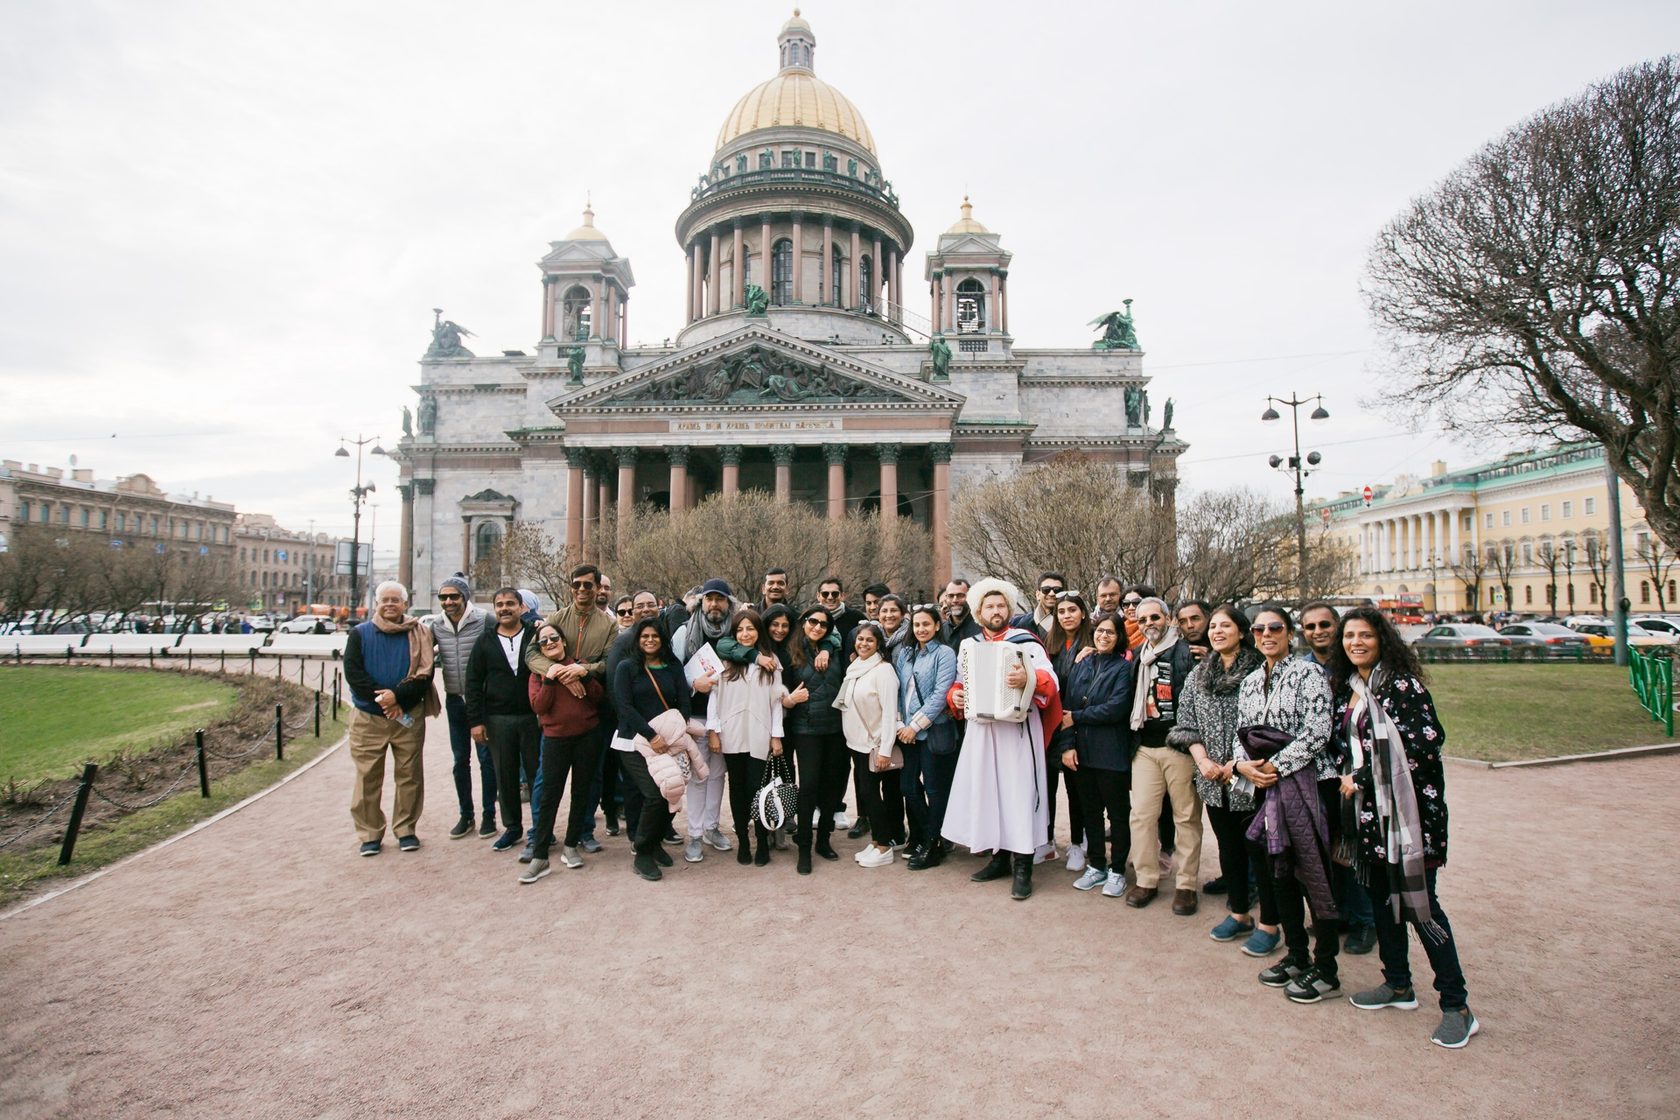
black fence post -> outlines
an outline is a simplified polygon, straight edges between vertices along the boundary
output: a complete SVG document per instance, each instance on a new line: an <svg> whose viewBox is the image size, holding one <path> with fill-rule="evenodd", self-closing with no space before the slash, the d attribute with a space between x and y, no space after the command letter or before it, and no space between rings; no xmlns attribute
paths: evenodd
<svg viewBox="0 0 1680 1120"><path fill-rule="evenodd" d="M205 745L205 732L202 728L196 731L196 759L202 798L210 798L210 792Z"/></svg>
<svg viewBox="0 0 1680 1120"><path fill-rule="evenodd" d="M283 709L281 704L275 704L275 737L276 759L283 760Z"/></svg>
<svg viewBox="0 0 1680 1120"><path fill-rule="evenodd" d="M317 689L314 695L314 736L319 739L321 732L321 691Z"/></svg>
<svg viewBox="0 0 1680 1120"><path fill-rule="evenodd" d="M255 669L255 662L257 654L254 648L249 651L249 665L248 672L254 675Z"/></svg>
<svg viewBox="0 0 1680 1120"><path fill-rule="evenodd" d="M187 654L187 668L190 672L193 666L193 650L189 647Z"/></svg>
<svg viewBox="0 0 1680 1120"><path fill-rule="evenodd" d="M155 668L155 662L154 649L149 646L148 649L148 668Z"/></svg>
<svg viewBox="0 0 1680 1120"><path fill-rule="evenodd" d="M219 672L225 675L226 671L226 652L224 648L219 654L220 659Z"/></svg>
<svg viewBox="0 0 1680 1120"><path fill-rule="evenodd" d="M94 779L99 769L96 763L87 763L84 767L80 783L62 844L58 864L64 866L70 863L81 824Z"/></svg>
<svg viewBox="0 0 1680 1120"><path fill-rule="evenodd" d="M332 700L332 717L335 722L340 721L340 671L335 668L333 683Z"/></svg>
<svg viewBox="0 0 1680 1120"><path fill-rule="evenodd" d="M301 687L304 683L304 674L305 670L304 659L300 655L298 662L298 682Z"/></svg>

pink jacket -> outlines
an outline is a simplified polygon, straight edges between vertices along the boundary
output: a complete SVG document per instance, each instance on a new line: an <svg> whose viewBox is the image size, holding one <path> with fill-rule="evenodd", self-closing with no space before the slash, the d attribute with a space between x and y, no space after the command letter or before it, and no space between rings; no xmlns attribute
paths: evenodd
<svg viewBox="0 0 1680 1120"><path fill-rule="evenodd" d="M678 710L668 709L649 719L649 725L668 745L665 754L655 753L645 738L638 735L633 740L633 746L647 761L650 776L664 795L673 813L681 808L690 776L703 780L709 775L704 753L696 743L704 738L704 726L697 720L685 721ZM687 759L687 769L679 759Z"/></svg>

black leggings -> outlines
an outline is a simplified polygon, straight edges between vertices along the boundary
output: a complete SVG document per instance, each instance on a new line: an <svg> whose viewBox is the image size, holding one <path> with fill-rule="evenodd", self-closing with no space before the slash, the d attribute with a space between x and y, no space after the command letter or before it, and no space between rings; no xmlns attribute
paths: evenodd
<svg viewBox="0 0 1680 1120"><path fill-rule="evenodd" d="M641 810L636 823L633 850L639 854L650 854L662 845L673 818L663 793L652 778L645 758L638 751L620 751L619 761L622 769L642 798Z"/></svg>
<svg viewBox="0 0 1680 1120"><path fill-rule="evenodd" d="M1249 874L1249 848L1246 833L1254 815L1254 810L1238 811L1210 804L1205 807L1216 840L1222 877L1226 883L1228 898L1227 904L1231 913L1240 914L1247 913L1251 906ZM1275 892L1267 891L1261 899L1261 921L1269 926L1277 923Z"/></svg>
<svg viewBox="0 0 1680 1120"><path fill-rule="evenodd" d="M750 832L753 822L753 800L763 781L767 763L747 753L727 753L722 756L725 767L729 801L734 828L740 843L750 844Z"/></svg>
<svg viewBox="0 0 1680 1120"><path fill-rule="evenodd" d="M535 824L533 858L547 860L560 799L566 790L568 773L571 778L572 796L569 805L564 843L566 848L575 848L579 842L583 826L592 809L587 795L591 785L598 744L597 732L592 729L578 736L556 737L542 736L540 751L540 767L544 792Z"/></svg>
<svg viewBox="0 0 1680 1120"><path fill-rule="evenodd" d="M1130 773L1082 766L1069 774L1070 811L1077 809L1083 812L1082 829L1088 843L1086 855L1088 865L1100 869L1124 869L1130 854ZM1105 811L1111 826L1112 859L1107 858L1103 838Z"/></svg>
<svg viewBox="0 0 1680 1120"><path fill-rule="evenodd" d="M817 834L826 839L833 831L833 820L844 794L850 751L841 732L787 735L784 742L791 745L798 761L798 797L796 842L802 845L812 844L813 820L820 811Z"/></svg>
<svg viewBox="0 0 1680 1120"><path fill-rule="evenodd" d="M1292 875L1281 879L1272 876L1271 860L1260 845L1254 843L1251 847L1251 855L1257 871L1263 923L1273 924L1266 919L1266 896L1269 889L1275 900L1275 912L1283 930L1287 957L1303 965L1309 962L1309 950L1306 929L1307 899L1300 881ZM1315 914L1310 959L1329 979L1338 975L1341 922L1339 918ZM1327 851L1334 850L1341 831L1341 818L1337 798L1339 779L1333 778L1317 784L1327 823ZM1337 868L1327 862L1325 872L1331 877L1332 891Z"/></svg>
<svg viewBox="0 0 1680 1120"><path fill-rule="evenodd" d="M871 840L878 845L904 840L904 822L902 776L899 770L872 771L870 764L875 754L850 751L855 786L860 796L859 810L869 818L871 829Z"/></svg>
<svg viewBox="0 0 1680 1120"><path fill-rule="evenodd" d="M1075 771L1066 771L1068 778L1066 785L1069 814L1070 842L1074 844L1084 844L1087 838L1087 828L1088 814L1082 809L1080 785L1075 779ZM1053 843L1057 816L1057 792L1060 776L1065 771L1058 754L1047 758L1048 820L1046 842Z"/></svg>

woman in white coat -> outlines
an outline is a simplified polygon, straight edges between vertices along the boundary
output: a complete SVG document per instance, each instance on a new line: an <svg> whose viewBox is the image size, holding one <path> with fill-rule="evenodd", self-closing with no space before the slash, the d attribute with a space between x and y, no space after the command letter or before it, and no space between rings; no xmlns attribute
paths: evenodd
<svg viewBox="0 0 1680 1120"><path fill-rule="evenodd" d="M899 679L896 672L883 655L886 639L879 625L865 621L853 632L854 661L849 665L834 705L841 713L845 740L852 754L855 781L862 803L858 808L870 818L872 842L857 854L856 859L863 867L877 867L895 862L894 850L889 838L899 834L902 828L903 802L899 771L904 763L897 747ZM800 871L808 868L808 856L802 849Z"/></svg>
<svg viewBox="0 0 1680 1120"><path fill-rule="evenodd" d="M727 774L728 794L737 840L737 863L744 864L755 862L751 838L751 806L753 795L763 781L768 758L783 754L783 699L787 691L781 677L782 665L759 614L749 608L738 611L731 621L731 636L740 647L754 656L745 663L727 659L711 692L706 723L710 750L721 757ZM770 838L763 826L757 826L758 861L761 866L769 860Z"/></svg>

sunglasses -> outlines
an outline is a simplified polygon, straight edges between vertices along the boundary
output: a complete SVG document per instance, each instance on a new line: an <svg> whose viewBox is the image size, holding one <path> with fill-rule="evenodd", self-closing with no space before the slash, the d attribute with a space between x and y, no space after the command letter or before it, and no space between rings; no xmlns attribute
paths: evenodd
<svg viewBox="0 0 1680 1120"><path fill-rule="evenodd" d="M1158 614L1152 614L1145 616L1139 616L1139 622L1146 624L1151 623L1160 623L1166 621L1165 616Z"/></svg>
<svg viewBox="0 0 1680 1120"><path fill-rule="evenodd" d="M616 613L619 617L629 617L634 613L633 608L625 607L617 610Z"/></svg>
<svg viewBox="0 0 1680 1120"><path fill-rule="evenodd" d="M1323 630L1330 630L1334 629L1336 624L1332 622L1322 622L1318 623L1306 623L1302 624L1302 629L1309 632Z"/></svg>
<svg viewBox="0 0 1680 1120"><path fill-rule="evenodd" d="M1042 586L1038 589L1040 594L1049 595L1055 595L1063 592L1064 588L1060 586Z"/></svg>
<svg viewBox="0 0 1680 1120"><path fill-rule="evenodd" d="M545 646L559 644L562 640L560 636L555 635L544 637L538 637L538 645Z"/></svg>
<svg viewBox="0 0 1680 1120"><path fill-rule="evenodd" d="M1267 623L1259 623L1253 624L1250 628L1252 633L1256 634L1281 632L1287 629L1286 625L1281 622L1271 622Z"/></svg>
<svg viewBox="0 0 1680 1120"><path fill-rule="evenodd" d="M832 624L828 621L815 618L809 618L803 621L806 626L817 626L827 630Z"/></svg>
<svg viewBox="0 0 1680 1120"><path fill-rule="evenodd" d="M438 598L440 602L457 602L462 600L463 596L459 594L439 594Z"/></svg>
<svg viewBox="0 0 1680 1120"><path fill-rule="evenodd" d="M937 612L940 605L933 603L920 603L912 605L910 609L912 612L921 611L926 611Z"/></svg>
<svg viewBox="0 0 1680 1120"><path fill-rule="evenodd" d="M842 593L838 590L825 590L818 592L819 597L824 599L835 598L839 598Z"/></svg>
<svg viewBox="0 0 1680 1120"><path fill-rule="evenodd" d="M1077 590L1070 590L1057 592L1056 597L1059 599L1070 599L1081 596L1081 592Z"/></svg>
<svg viewBox="0 0 1680 1120"><path fill-rule="evenodd" d="M1126 607L1137 607L1142 601L1141 597L1133 597L1131 598L1127 598L1122 601L1122 605Z"/></svg>
<svg viewBox="0 0 1680 1120"><path fill-rule="evenodd" d="M588 589L592 590L597 586L594 582L586 580L578 580L570 582L573 590Z"/></svg>

